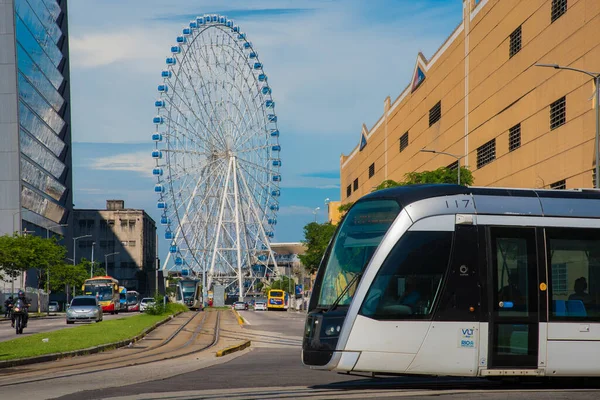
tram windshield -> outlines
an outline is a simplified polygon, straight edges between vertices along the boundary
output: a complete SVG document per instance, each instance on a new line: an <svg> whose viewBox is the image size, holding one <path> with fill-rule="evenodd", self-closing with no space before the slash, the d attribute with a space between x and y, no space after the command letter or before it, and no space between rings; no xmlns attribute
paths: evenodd
<svg viewBox="0 0 600 400"><path fill-rule="evenodd" d="M197 284L196 281L182 281L181 283L182 291L184 299L186 299L193 298L195 294Z"/></svg>
<svg viewBox="0 0 600 400"><path fill-rule="evenodd" d="M362 272L369 262L373 254L400 211L400 205L395 200L375 200L358 203L353 206L344 219L335 239L326 266L323 276L317 306L325 308L331 306L335 303L342 306L350 304L359 280L355 277Z"/></svg>

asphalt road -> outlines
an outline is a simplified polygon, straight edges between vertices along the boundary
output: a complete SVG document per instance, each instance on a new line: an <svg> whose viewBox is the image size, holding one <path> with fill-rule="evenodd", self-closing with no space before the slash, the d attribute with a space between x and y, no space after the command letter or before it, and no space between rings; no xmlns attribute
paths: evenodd
<svg viewBox="0 0 600 400"><path fill-rule="evenodd" d="M457 399L600 399L600 390L593 386L583 387L576 383L569 386L549 386L545 384L509 385L472 379L421 377L378 378L345 375L329 372L312 370L303 366L300 359L301 339L304 323L304 314L292 312L260 312L246 311L240 313L248 324L244 326L244 334L252 340L252 349L226 363L170 377L132 385L76 393L59 398L64 400L113 398L124 399L160 399L167 398L186 399L190 398L217 399L276 399L299 398L321 399L380 398L403 399L416 397Z"/></svg>
<svg viewBox="0 0 600 400"><path fill-rule="evenodd" d="M54 331L59 329L70 328L81 325L82 323L67 325L64 312L47 317L37 318L30 318L27 326L24 330L22 335L16 336L15 329L11 327L11 323L9 320L5 321L0 321L0 342L37 333ZM112 315L109 313L105 313L102 319L107 320L123 318L139 314L140 313L134 312L129 313L120 313L117 315Z"/></svg>
<svg viewBox="0 0 600 400"><path fill-rule="evenodd" d="M84 380L80 377L46 380L43 387L36 383L1 388L8 398L18 395L26 396L30 400L40 398L57 398L65 400L94 399L265 399L350 399L383 398L389 399L428 398L493 400L508 399L600 399L600 386L584 385L578 382L567 384L529 384L509 385L475 379L420 377L371 378L366 376L353 376L313 370L303 366L300 357L304 315L296 312L261 312L247 311L240 313L248 323L242 329L235 324L222 327L221 337L252 340L252 348L221 358L215 358L213 353L183 359L118 369L118 377L107 372L86 374ZM49 388L60 388L63 394L61 398L58 389L53 396L49 394Z"/></svg>

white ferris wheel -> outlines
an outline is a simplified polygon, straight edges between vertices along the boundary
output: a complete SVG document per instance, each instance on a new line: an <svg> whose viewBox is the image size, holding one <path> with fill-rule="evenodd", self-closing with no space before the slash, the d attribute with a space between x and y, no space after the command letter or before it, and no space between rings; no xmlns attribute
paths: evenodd
<svg viewBox="0 0 600 400"><path fill-rule="evenodd" d="M155 103L157 114L153 120L156 130L152 137L156 147L151 156L157 161L153 173L157 180L154 190L159 198L157 206L162 213L160 223L166 227L165 239L169 241L169 253L162 267L163 271L186 269L191 275L206 276L205 288L210 289L213 282L223 284L228 291L239 290L239 297L257 280L274 275L278 271L269 243L274 234L280 194L281 166L279 136L275 107L266 73L252 44L234 22L222 15L205 15L190 22L177 38L161 74L163 81L158 87L159 98Z"/></svg>

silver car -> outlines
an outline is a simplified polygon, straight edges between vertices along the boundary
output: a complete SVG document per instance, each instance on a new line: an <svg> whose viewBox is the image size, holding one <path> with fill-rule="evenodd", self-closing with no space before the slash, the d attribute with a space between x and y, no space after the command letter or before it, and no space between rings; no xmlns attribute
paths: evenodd
<svg viewBox="0 0 600 400"><path fill-rule="evenodd" d="M50 301L49 304L49 312L58 312L60 311L60 307L58 302L56 301Z"/></svg>
<svg viewBox="0 0 600 400"><path fill-rule="evenodd" d="M66 312L66 320L67 324L72 324L77 321L90 321L101 322L103 319L103 315L102 308L95 296L75 296L72 300Z"/></svg>

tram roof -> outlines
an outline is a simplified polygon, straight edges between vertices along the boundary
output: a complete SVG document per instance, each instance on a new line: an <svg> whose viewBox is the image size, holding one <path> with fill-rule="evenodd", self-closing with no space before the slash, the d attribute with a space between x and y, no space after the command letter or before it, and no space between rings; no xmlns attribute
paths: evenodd
<svg viewBox="0 0 600 400"><path fill-rule="evenodd" d="M476 213L551 216L600 218L600 190L594 189L571 189L567 190L477 187L471 187L452 184L419 184L402 186L376 191L364 196L360 200L387 199L396 200L404 208L413 203L430 198L461 195L472 196Z"/></svg>

